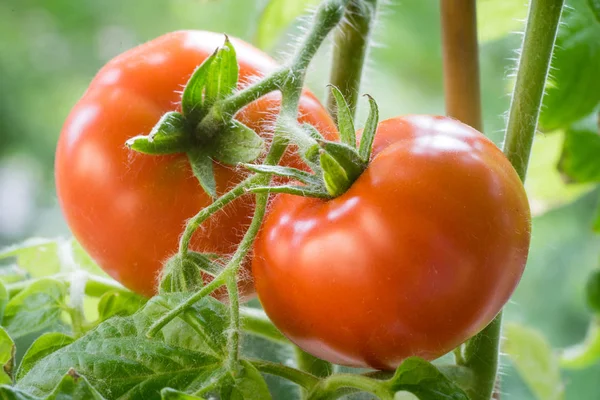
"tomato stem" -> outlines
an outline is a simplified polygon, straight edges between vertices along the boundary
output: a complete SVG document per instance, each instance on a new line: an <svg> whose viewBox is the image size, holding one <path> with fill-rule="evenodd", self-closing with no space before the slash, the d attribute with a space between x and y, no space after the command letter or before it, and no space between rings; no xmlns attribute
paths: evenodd
<svg viewBox="0 0 600 400"><path fill-rule="evenodd" d="M482 132L482 124L480 90L479 67L476 12L476 0L441 0L441 14L443 51L444 83L446 110L447 115L469 125Z"/></svg>
<svg viewBox="0 0 600 400"><path fill-rule="evenodd" d="M263 360L256 360L252 359L248 361L254 365L260 372L285 378L286 379L297 384L305 389L311 389L319 382L318 378L306 372L290 367L284 365Z"/></svg>
<svg viewBox="0 0 600 400"><path fill-rule="evenodd" d="M332 65L329 82L340 90L348 105L353 120L355 116L362 73L368 49L370 35L375 18L377 6L377 0L352 0L346 10L343 21L335 32ZM334 117L337 113L337 105L333 94L329 91L327 101L327 107Z"/></svg>
<svg viewBox="0 0 600 400"><path fill-rule="evenodd" d="M388 386L386 381L381 381L363 376L352 374L336 374L321 380L310 392L307 398L309 400L316 400L335 399L348 394L348 392L340 389L357 389L360 391L373 394L382 400L393 400L394 396L394 392Z"/></svg>
<svg viewBox="0 0 600 400"><path fill-rule="evenodd" d="M546 81L548 74L559 22L564 0L532 0L530 4L529 15L522 47L521 56L518 63L518 69L516 82L511 101L503 150L522 180L524 181L534 136L536 129Z"/></svg>
<svg viewBox="0 0 600 400"><path fill-rule="evenodd" d="M245 307L241 307L240 310L241 326L245 332L264 338L276 343L283 344L291 344L287 338L276 328L264 312L260 309Z"/></svg>

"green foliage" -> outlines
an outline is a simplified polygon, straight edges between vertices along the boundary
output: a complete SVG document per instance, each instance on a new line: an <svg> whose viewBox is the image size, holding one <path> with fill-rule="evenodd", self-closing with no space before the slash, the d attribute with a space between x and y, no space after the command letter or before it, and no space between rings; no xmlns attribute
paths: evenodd
<svg viewBox="0 0 600 400"><path fill-rule="evenodd" d="M37 238L27 239L24 243L11 246L4 249L0 250L0 259L9 259L14 258L18 267L25 271L31 276L35 278L40 277L61 271L61 261L59 253L60 242L56 240Z"/></svg>
<svg viewBox="0 0 600 400"><path fill-rule="evenodd" d="M65 299L67 292L67 288L61 281L45 278L34 282L12 298L11 298L6 307L4 317L2 324L14 339L28 334L38 332L50 328L57 328L60 324L61 313L65 307Z"/></svg>
<svg viewBox="0 0 600 400"><path fill-rule="evenodd" d="M214 139L215 150L213 154L216 159L226 164L233 165L240 163L248 163L258 158L264 149L264 143L261 137L251 129L237 120L231 120L230 125L223 131L218 134Z"/></svg>
<svg viewBox="0 0 600 400"><path fill-rule="evenodd" d="M13 375L15 364L15 353L16 349L13 341L6 331L0 327L0 367L1 365L0 374L0 384L12 384L13 380Z"/></svg>
<svg viewBox="0 0 600 400"><path fill-rule="evenodd" d="M309 7L317 5L320 0L270 0L264 9L258 23L258 27L254 41L260 48L269 49L275 45L277 40L286 29L297 17L306 12Z"/></svg>
<svg viewBox="0 0 600 400"><path fill-rule="evenodd" d="M148 135L138 135L126 141L126 145L133 150L144 154L155 155L183 152L190 146L190 140L185 131L185 121L182 114L173 111L164 114Z"/></svg>
<svg viewBox="0 0 600 400"><path fill-rule="evenodd" d="M4 385L0 387L0 398L8 400L79 400L83 399L90 400L105 400L105 398L92 387L85 377L81 376L73 369L69 369L68 371L53 390L47 395L40 397L33 396L28 393L17 388Z"/></svg>
<svg viewBox="0 0 600 400"><path fill-rule="evenodd" d="M352 147L356 147L356 140L355 129L352 114L349 107L340 90L336 86L331 86L330 88L336 103L336 113L338 129L339 130L342 143Z"/></svg>
<svg viewBox="0 0 600 400"><path fill-rule="evenodd" d="M600 270L594 270L590 275L587 281L586 286L586 296L587 304L592 311L596 313L600 314Z"/></svg>
<svg viewBox="0 0 600 400"><path fill-rule="evenodd" d="M478 35L480 41L484 42L496 40L504 37L509 34L517 32L522 32L524 28L524 21L527 16L527 2L516 0L477 0Z"/></svg>
<svg viewBox="0 0 600 400"><path fill-rule="evenodd" d="M265 400L272 399L266 383L259 371L251 364L247 361L241 361L237 372L234 377L227 377L232 381L228 384L223 385L220 391L220 396L221 400Z"/></svg>
<svg viewBox="0 0 600 400"><path fill-rule="evenodd" d="M434 366L428 362L419 358L413 357L405 360L396 371L393 377L389 382L390 387L394 392L403 391L409 392L417 396L421 400L436 400L441 398L445 398L455 400L468 400L467 394L451 381Z"/></svg>
<svg viewBox="0 0 600 400"><path fill-rule="evenodd" d="M600 182L600 132L584 129L571 128L566 131L561 157L558 165L559 169L569 180L580 183Z"/></svg>
<svg viewBox="0 0 600 400"><path fill-rule="evenodd" d="M542 112L540 116L540 125L543 129L548 131L567 128L573 123L588 115L595 110L600 102L600 82L597 78L597 74L600 69L600 23L594 15L586 0L570 0L564 10L562 24L557 38L554 59L550 76L543 102Z"/></svg>
<svg viewBox="0 0 600 400"><path fill-rule="evenodd" d="M114 290L105 293L100 297L98 305L98 312L100 321L106 320L114 316L128 316L133 314L146 303L147 299L132 292L127 292Z"/></svg>
<svg viewBox="0 0 600 400"><path fill-rule="evenodd" d="M72 337L62 333L56 332L47 332L38 337L29 348L23 357L17 370L16 379L19 380L24 377L35 364L42 359L52 353L72 343L75 339Z"/></svg>
<svg viewBox="0 0 600 400"><path fill-rule="evenodd" d="M213 199L217 197L216 188L216 182L214 176L213 162L209 154L206 150L207 149L197 148L196 149L188 150L187 155L192 168L193 173L206 193L210 195Z"/></svg>
<svg viewBox="0 0 600 400"><path fill-rule="evenodd" d="M156 339L148 339L145 334L146 330L158 317L182 300L182 295L155 296L147 305L131 317L114 317L102 323L95 329L71 344L56 351L36 363L15 386L36 396L49 395L59 378L71 368L86 376L101 394L115 398L124 395L146 399L158 399L161 388L168 386L177 389L192 389L201 385L204 378L219 366L219 360L213 356L203 343L196 340L195 330L183 320L175 320L164 328ZM211 298L205 298L193 308L200 313L202 308L214 309L223 308L222 304ZM211 337L221 336L222 323L214 323L205 327L213 330ZM215 313L209 312L211 321L218 322Z"/></svg>
<svg viewBox="0 0 600 400"><path fill-rule="evenodd" d="M505 328L504 334L506 338L503 349L509 356L522 377L529 387L539 400L559 400L564 399L564 386L560 374L558 360L544 336L533 329L514 324L508 324Z"/></svg>

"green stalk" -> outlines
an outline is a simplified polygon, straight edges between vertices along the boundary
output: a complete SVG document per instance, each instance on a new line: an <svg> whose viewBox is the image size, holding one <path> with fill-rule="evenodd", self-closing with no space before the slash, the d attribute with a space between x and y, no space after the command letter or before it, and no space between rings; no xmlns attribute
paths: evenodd
<svg viewBox="0 0 600 400"><path fill-rule="evenodd" d="M344 20L335 33L334 40L333 59L329 82L340 90L348 104L353 120L355 116L364 63L368 49L369 39L377 6L377 0L353 0L349 3L344 16ZM327 101L327 106L331 114L335 116L337 112L337 106L334 96L329 91Z"/></svg>
<svg viewBox="0 0 600 400"><path fill-rule="evenodd" d="M522 180L524 182L534 136L537 126L544 89L550 66L552 54L564 0L532 0L530 5L528 21L524 38L518 70L516 83L511 102L503 150Z"/></svg>
<svg viewBox="0 0 600 400"><path fill-rule="evenodd" d="M263 360L249 360L260 372L285 378L286 379L297 384L305 389L310 389L316 385L319 381L318 378L310 374L288 366Z"/></svg>
<svg viewBox="0 0 600 400"><path fill-rule="evenodd" d="M241 326L244 331L251 334L262 337L276 343L283 344L291 344L287 338L277 329L262 310L254 308L245 307L241 307L240 310Z"/></svg>
<svg viewBox="0 0 600 400"><path fill-rule="evenodd" d="M564 0L531 0L528 21L522 47L522 53L519 63L516 83L512 98L505 138L504 152L522 180L525 178L533 140L537 125L545 84L549 69L560 17ZM472 369L475 375L473 390L469 392L471 400L489 400L492 395L496 380L502 316L501 312L486 328L470 340L465 347L465 365Z"/></svg>
<svg viewBox="0 0 600 400"><path fill-rule="evenodd" d="M321 380L309 393L307 400L328 400L335 399L348 394L348 391L344 391L343 388L356 389L363 392L371 393L381 400L394 400L394 395L393 391L389 389L385 381L380 381L360 375L350 374L336 374Z"/></svg>

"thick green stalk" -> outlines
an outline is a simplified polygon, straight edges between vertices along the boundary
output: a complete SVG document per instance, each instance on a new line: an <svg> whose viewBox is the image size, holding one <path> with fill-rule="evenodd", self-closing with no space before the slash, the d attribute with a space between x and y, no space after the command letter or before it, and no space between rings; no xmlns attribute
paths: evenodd
<svg viewBox="0 0 600 400"><path fill-rule="evenodd" d="M319 382L318 378L310 374L288 366L263 360L249 360L258 370L264 373L281 377L297 384L305 389L309 389L315 386Z"/></svg>
<svg viewBox="0 0 600 400"><path fill-rule="evenodd" d="M529 15L520 58L516 82L511 102L503 150L522 180L524 181L534 136L537 126L544 89L550 66L552 54L564 0L532 0L530 4Z"/></svg>
<svg viewBox="0 0 600 400"><path fill-rule="evenodd" d="M464 353L464 366L468 367L473 373L472 386L465 389L471 400L489 400L492 395L496 381L500 343L502 317L500 313L485 329L469 340L465 346Z"/></svg>
<svg viewBox="0 0 600 400"><path fill-rule="evenodd" d="M348 104L353 120L356 112L360 83L369 43L369 39L375 16L377 5L377 0L352 0L346 10L343 21L335 32L334 38L333 59L329 82L340 90ZM331 114L335 116L337 112L336 100L330 91L327 101L327 106Z"/></svg>
<svg viewBox="0 0 600 400"><path fill-rule="evenodd" d="M552 53L564 0L532 0L518 68L517 79L511 103L505 139L504 152L523 181L525 178L533 140L537 125L545 84L550 65ZM465 365L471 368L475 375L474 388L470 393L471 400L489 400L492 395L496 379L502 315L500 313L484 330L470 340L465 347Z"/></svg>
<svg viewBox="0 0 600 400"><path fill-rule="evenodd" d="M327 378L321 380L308 394L307 400L330 400L335 399L347 394L350 392L343 389L350 389L370 393L376 396L381 400L394 400L394 393L388 386L385 381L380 381L360 375L352 374L334 374Z"/></svg>
<svg viewBox="0 0 600 400"><path fill-rule="evenodd" d="M262 310L248 307L241 307L240 310L241 325L243 330L248 333L265 338L276 343L285 344L291 344L287 338L277 329Z"/></svg>

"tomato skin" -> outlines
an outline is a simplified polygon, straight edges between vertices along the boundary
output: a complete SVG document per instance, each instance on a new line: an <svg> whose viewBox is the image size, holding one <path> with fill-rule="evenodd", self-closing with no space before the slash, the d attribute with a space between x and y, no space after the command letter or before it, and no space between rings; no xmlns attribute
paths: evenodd
<svg viewBox="0 0 600 400"><path fill-rule="evenodd" d="M179 237L187 220L211 202L200 187L184 154L161 156L147 156L128 150L123 143L132 136L148 133L164 112L180 109L181 91L196 67L224 42L224 35L200 31L179 31L167 34L117 56L100 70L81 99L74 107L64 125L57 147L55 168L57 192L62 210L73 233L85 249L106 272L132 290L148 296L154 294L162 262L177 251ZM254 198L248 196L234 202L209 220L194 234L190 249L227 254L234 251L251 218ZM272 134L272 116L280 104L280 93L272 93L254 102L238 113L236 118L267 138ZM258 75L264 75L278 66L270 57L240 40L232 39L240 67L240 87L245 85ZM324 135L333 138L337 135L335 126L326 111L307 90L301 98L299 120L316 125ZM220 195L244 178L244 172L231 167L215 164L217 190ZM286 156L287 163L296 164L299 160ZM246 281L244 290L251 291L251 281Z"/></svg>
<svg viewBox="0 0 600 400"><path fill-rule="evenodd" d="M320 358L342 365L394 370L408 356L419 356L430 360L442 356L481 330L497 315L517 285L526 263L530 237L530 210L524 189L515 171L499 149L479 132L449 117L416 116L388 119L379 125L374 145L374 157L366 170L346 193L330 201L281 194L274 200L254 249L253 272L257 293L265 310L276 326L289 338L306 351Z"/></svg>

